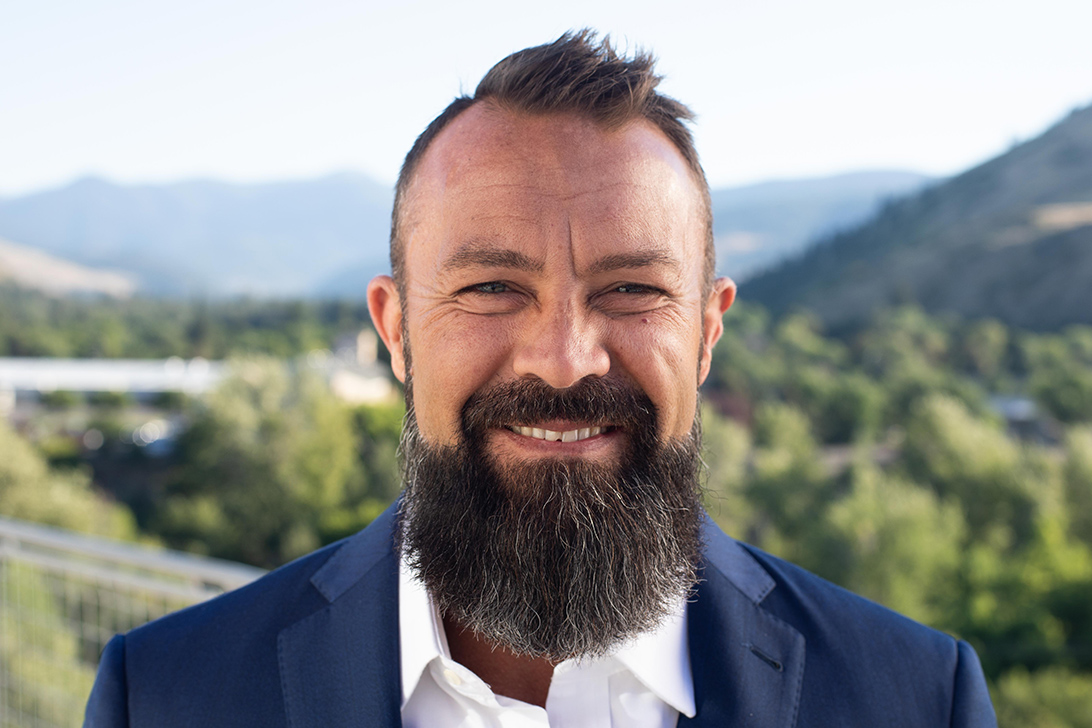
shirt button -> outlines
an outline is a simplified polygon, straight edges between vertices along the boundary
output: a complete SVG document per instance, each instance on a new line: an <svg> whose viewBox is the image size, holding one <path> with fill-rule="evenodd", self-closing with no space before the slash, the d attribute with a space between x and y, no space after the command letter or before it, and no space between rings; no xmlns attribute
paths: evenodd
<svg viewBox="0 0 1092 728"><path fill-rule="evenodd" d="M446 680L452 685L456 687L460 686L463 681L461 677L454 671L450 669L445 669L443 674Z"/></svg>

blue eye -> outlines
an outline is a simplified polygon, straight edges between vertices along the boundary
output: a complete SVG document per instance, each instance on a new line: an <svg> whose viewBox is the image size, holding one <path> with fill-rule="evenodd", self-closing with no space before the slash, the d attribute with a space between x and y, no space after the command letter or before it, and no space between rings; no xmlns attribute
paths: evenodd
<svg viewBox="0 0 1092 728"><path fill-rule="evenodd" d="M480 284L473 286L474 292L493 294L507 292L509 289L507 285L503 283L494 281Z"/></svg>

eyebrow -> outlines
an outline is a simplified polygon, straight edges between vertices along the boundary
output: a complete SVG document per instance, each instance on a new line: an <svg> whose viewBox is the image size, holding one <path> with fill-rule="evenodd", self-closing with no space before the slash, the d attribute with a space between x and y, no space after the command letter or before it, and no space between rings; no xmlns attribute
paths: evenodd
<svg viewBox="0 0 1092 728"><path fill-rule="evenodd" d="M484 247L469 246L454 253L443 265L442 270L455 270L476 267L485 267L504 268L534 272L541 272L544 267L543 263L517 251Z"/></svg>
<svg viewBox="0 0 1092 728"><path fill-rule="evenodd" d="M477 267L503 268L533 272L543 272L544 263L517 251L502 248L482 247L472 245L457 251L440 267L445 271ZM681 267L680 262L664 250L654 249L648 250L613 254L602 257L589 266L589 273L596 274L620 270L664 265L678 271Z"/></svg>
<svg viewBox="0 0 1092 728"><path fill-rule="evenodd" d="M658 265L664 265L678 271L682 267L678 260L665 251L654 249L652 250L612 254L599 259L592 264L589 269L591 273L595 274L625 269L648 267Z"/></svg>

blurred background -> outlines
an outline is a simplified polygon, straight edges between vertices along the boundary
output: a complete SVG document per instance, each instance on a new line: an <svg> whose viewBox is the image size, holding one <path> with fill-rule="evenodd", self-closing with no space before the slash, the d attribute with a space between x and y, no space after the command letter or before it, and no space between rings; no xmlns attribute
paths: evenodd
<svg viewBox="0 0 1092 728"><path fill-rule="evenodd" d="M398 494L396 451L403 407L362 298L369 277L385 271L392 186L404 154L427 123L504 55L575 28L596 27L623 49L649 48L660 58L661 88L696 110L695 136L713 191L718 267L742 284L704 390L708 509L727 531L908 615L972 642L983 661L1003 726L1092 727L1092 72L1092 5L1075 0L997 1L708 3L554 2L524 7L495 2L252 1L169 3L44 1L0 6L0 726L78 726L101 646L113 633L214 594L365 526Z"/></svg>

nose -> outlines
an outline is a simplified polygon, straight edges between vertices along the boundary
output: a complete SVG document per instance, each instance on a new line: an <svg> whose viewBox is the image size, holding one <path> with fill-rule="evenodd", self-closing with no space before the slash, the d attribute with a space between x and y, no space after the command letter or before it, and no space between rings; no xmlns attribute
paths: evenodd
<svg viewBox="0 0 1092 728"><path fill-rule="evenodd" d="M596 327L579 315L570 306L550 312L541 312L534 324L527 326L521 334L521 341L514 356L513 365L516 375L522 377L535 376L556 389L568 388L586 376L605 376L610 368L610 356Z"/></svg>

